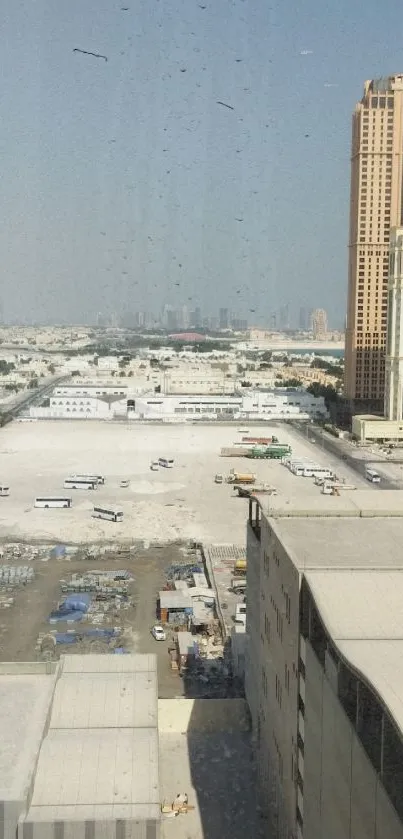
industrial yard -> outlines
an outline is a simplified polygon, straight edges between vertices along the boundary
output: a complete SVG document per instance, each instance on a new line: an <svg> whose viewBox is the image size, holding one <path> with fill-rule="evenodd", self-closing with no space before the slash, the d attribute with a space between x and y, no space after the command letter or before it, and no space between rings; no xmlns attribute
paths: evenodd
<svg viewBox="0 0 403 839"><path fill-rule="evenodd" d="M231 636L238 596L230 591L235 557L244 553L248 504L227 481L240 472L254 473L256 486L267 487L286 500L301 495L316 496L321 492L312 479L297 477L279 460L239 457L247 430L231 426L167 426L52 422L26 425L14 424L2 430L2 483L10 486L10 495L0 498L0 661L32 661L55 660L65 653L156 653L158 660L159 696L236 696L223 655L225 638ZM349 484L368 485L329 454L295 436L287 425L251 428L252 437L266 439L271 434L291 448L294 457L313 460L336 471ZM102 474L106 482L95 490L62 489L66 476L75 474ZM193 642L186 630L191 629L198 644L198 664L181 672L181 650L175 648L176 628L181 628L182 649ZM125 515L121 523L91 518L95 498L97 503L119 506ZM33 504L38 495L55 496L72 495L71 509L36 509ZM151 627L161 622L166 628L166 639L161 643L152 638ZM172 468L150 469L150 463L163 456L174 461ZM211 567L207 568L196 546L204 544ZM224 482L214 482L221 473Z"/></svg>
<svg viewBox="0 0 403 839"><path fill-rule="evenodd" d="M214 484L215 473L228 475L231 469L250 468L252 461L231 457L220 457L220 450L243 438L236 425L145 425L141 424L61 421L10 425L2 430L0 481L10 487L9 496L0 498L0 540L59 542L76 544L144 540L164 543L181 539L214 542L245 542L246 506L230 486ZM340 477L361 486L366 484L335 458L294 434L289 426L279 424L278 427L253 426L253 434L257 436L276 434L282 442L290 444L296 456L311 459L337 470ZM277 461L254 460L252 469L258 483L269 483L287 497L318 493L317 489L310 480L296 478ZM63 489L65 478L73 474L94 474L105 475L105 484L95 491ZM60 496L72 497L71 509L36 509L33 504L37 496ZM94 504L118 506L123 512L123 522L104 521L92 518ZM149 464L160 457L173 458L173 468L152 471ZM124 479L131 481L128 487L119 486Z"/></svg>

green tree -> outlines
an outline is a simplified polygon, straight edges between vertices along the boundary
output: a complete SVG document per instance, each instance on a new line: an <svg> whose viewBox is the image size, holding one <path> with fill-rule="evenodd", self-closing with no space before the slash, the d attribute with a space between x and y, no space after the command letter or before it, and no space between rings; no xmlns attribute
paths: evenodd
<svg viewBox="0 0 403 839"><path fill-rule="evenodd" d="M328 408L330 404L338 401L339 396L335 388L331 385L323 385L318 382L313 382L307 389L307 391L316 397L323 396L326 405Z"/></svg>
<svg viewBox="0 0 403 839"><path fill-rule="evenodd" d="M15 370L15 364L11 362L8 362L4 360L0 360L0 374L4 375L8 375L11 372Z"/></svg>
<svg viewBox="0 0 403 839"><path fill-rule="evenodd" d="M55 365L51 363L51 364L48 365L48 372L52 375L54 375L56 371Z"/></svg>
<svg viewBox="0 0 403 839"><path fill-rule="evenodd" d="M283 387L294 388L299 387L302 385L302 381L300 379L291 377L292 378L282 380L281 385L279 385Z"/></svg>

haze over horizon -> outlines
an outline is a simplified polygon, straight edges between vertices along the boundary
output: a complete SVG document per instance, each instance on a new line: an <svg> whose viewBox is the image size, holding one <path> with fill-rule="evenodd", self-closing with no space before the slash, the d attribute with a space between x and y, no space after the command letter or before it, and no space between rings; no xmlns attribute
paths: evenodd
<svg viewBox="0 0 403 839"><path fill-rule="evenodd" d="M224 305L259 325L269 324L270 313L287 303L294 323L300 306L326 308L333 328L343 324L347 283L347 247L349 200L351 111L361 96L365 79L403 71L397 0L387 0L382 13L382 32L376 3L351 7L345 0L339 5L310 0L300 8L277 0L269 7L261 0L141 1L72 0L66 4L6 0L3 29L2 160L2 230L3 275L0 297L5 321L91 321L96 311L121 314L138 309L158 312L165 302L213 312ZM108 61L73 50L85 50L106 56Z"/></svg>

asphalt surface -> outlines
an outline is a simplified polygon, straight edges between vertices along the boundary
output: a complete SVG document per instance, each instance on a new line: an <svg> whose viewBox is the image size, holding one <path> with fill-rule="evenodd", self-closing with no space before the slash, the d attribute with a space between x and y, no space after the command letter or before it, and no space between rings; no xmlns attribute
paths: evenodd
<svg viewBox="0 0 403 839"><path fill-rule="evenodd" d="M307 442L311 442L313 451L317 446L336 457L358 475L365 478L366 466L370 464L372 468L376 463L383 465L388 462L373 455L365 459L357 458L351 450L351 445L346 441L333 437L318 427L305 424L291 423L293 430L299 434ZM402 489L398 482L388 479L385 475L382 479L380 484L372 484L368 481L368 487L373 489L379 490ZM399 463L399 461L393 461L393 463Z"/></svg>
<svg viewBox="0 0 403 839"><path fill-rule="evenodd" d="M63 382L70 379L70 375L67 375L48 378L44 384L40 385L36 388L19 395L16 399L0 407L0 413L3 412L9 416L16 418L21 412L25 410L33 404L38 403L46 396L51 393L52 393L54 388Z"/></svg>

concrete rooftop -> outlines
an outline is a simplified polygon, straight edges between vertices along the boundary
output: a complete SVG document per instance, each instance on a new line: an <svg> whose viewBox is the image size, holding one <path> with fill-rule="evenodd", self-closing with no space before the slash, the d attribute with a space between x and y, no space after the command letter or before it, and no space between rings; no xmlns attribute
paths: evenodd
<svg viewBox="0 0 403 839"><path fill-rule="evenodd" d="M310 498L302 503L290 504L286 510L276 498L267 518L270 526L279 539L298 570L306 579L326 629L342 656L364 677L389 710L399 728L403 730L403 491L363 492L338 497L318 496L311 505Z"/></svg>
<svg viewBox="0 0 403 839"><path fill-rule="evenodd" d="M40 748L29 809L21 821L19 835L24 839L47 836L54 821L66 826L66 835L80 835L89 821L92 836L109 835L106 824L120 818L128 823L127 832L134 821L143 822L147 835L147 825L151 825L154 832L160 818L156 657L151 655L99 656L64 656L58 671L56 688L47 733ZM80 826L78 833L74 833L73 823Z"/></svg>
<svg viewBox="0 0 403 839"><path fill-rule="evenodd" d="M403 568L403 518L379 517L375 518L347 517L301 517L292 518L277 518L269 520L273 529L285 546L297 568L305 573L311 569L379 569L396 569Z"/></svg>
<svg viewBox="0 0 403 839"><path fill-rule="evenodd" d="M259 502L262 510L266 515L274 518L281 517L337 517L370 517L374 516L403 517L403 490L389 490L377 491L372 488L358 489L354 491L342 490L339 496L333 496L323 495L317 487L317 494L313 495L298 493L274 496L260 497ZM301 478L300 480L307 482L308 479Z"/></svg>
<svg viewBox="0 0 403 839"><path fill-rule="evenodd" d="M43 674L29 674L13 675L0 675L0 743L0 802L25 800L35 769L37 756L44 733L46 722L54 688L55 677Z"/></svg>
<svg viewBox="0 0 403 839"><path fill-rule="evenodd" d="M401 731L403 731L403 622L402 615L403 589L403 570L398 571L358 569L330 571L317 570L305 572L305 576L324 624L341 654L359 672L369 681L394 718Z"/></svg>

